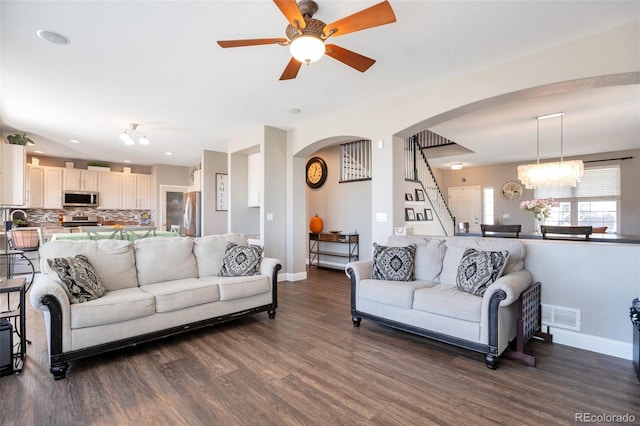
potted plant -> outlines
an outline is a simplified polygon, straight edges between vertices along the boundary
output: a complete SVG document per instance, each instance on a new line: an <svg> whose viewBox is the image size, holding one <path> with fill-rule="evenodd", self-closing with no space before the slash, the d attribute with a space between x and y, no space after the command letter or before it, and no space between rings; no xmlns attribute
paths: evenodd
<svg viewBox="0 0 640 426"><path fill-rule="evenodd" d="M35 145L35 143L31 139L27 137L25 133L21 134L16 133L16 134L11 135L7 136L7 139L10 144L26 146L24 145Z"/></svg>
<svg viewBox="0 0 640 426"><path fill-rule="evenodd" d="M104 171L109 172L110 170L110 166L108 163L96 161L89 161L87 164L87 170Z"/></svg>
<svg viewBox="0 0 640 426"><path fill-rule="evenodd" d="M12 225L15 227L25 227L27 226L27 222L25 220L20 218L17 218L12 221Z"/></svg>

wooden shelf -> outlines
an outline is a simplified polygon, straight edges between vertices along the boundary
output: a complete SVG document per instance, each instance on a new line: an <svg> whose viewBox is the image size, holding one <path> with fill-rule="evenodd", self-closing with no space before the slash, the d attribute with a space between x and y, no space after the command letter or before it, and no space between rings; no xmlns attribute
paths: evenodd
<svg viewBox="0 0 640 426"><path fill-rule="evenodd" d="M309 265L313 266L320 267L320 261L322 256L346 259L346 263L359 260L359 235L354 233L309 233L309 247L308 251ZM334 251L330 250L331 246L337 244L346 247L346 251ZM329 249L322 249L321 246L329 245Z"/></svg>

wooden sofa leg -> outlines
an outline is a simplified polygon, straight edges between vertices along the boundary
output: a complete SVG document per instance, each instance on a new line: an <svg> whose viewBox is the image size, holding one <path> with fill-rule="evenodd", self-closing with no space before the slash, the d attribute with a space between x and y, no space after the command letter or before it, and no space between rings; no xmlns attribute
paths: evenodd
<svg viewBox="0 0 640 426"><path fill-rule="evenodd" d="M65 378L68 367L68 363L66 362L61 362L63 363L56 364L50 367L50 372L53 376L55 380L59 380Z"/></svg>
<svg viewBox="0 0 640 426"><path fill-rule="evenodd" d="M270 310L268 310L268 315L270 319L274 319L276 315L276 310L274 309Z"/></svg>
<svg viewBox="0 0 640 426"><path fill-rule="evenodd" d="M356 316L352 316L352 320L354 328L355 327L359 327L361 322L361 318Z"/></svg>
<svg viewBox="0 0 640 426"><path fill-rule="evenodd" d="M486 366L490 369L494 370L498 367L497 366L499 359L500 358L493 354L486 354L485 357Z"/></svg>

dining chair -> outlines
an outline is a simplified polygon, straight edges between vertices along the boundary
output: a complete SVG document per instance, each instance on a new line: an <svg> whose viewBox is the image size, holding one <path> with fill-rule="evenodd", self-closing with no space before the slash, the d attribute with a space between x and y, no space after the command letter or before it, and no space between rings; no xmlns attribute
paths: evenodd
<svg viewBox="0 0 640 426"><path fill-rule="evenodd" d="M92 240L113 239L122 239L122 232L121 228L115 228L107 226L80 226L80 232L87 234L88 239Z"/></svg>
<svg viewBox="0 0 640 426"><path fill-rule="evenodd" d="M494 225L486 224L482 224L480 225L483 238L486 236L494 237L507 238L519 238L519 233L520 235L522 224L513 224L509 225L505 224L498 224Z"/></svg>
<svg viewBox="0 0 640 426"><path fill-rule="evenodd" d="M138 239L156 236L156 230L154 227L147 226L143 227L127 227L123 228L122 232L123 232L122 238L126 240L133 241Z"/></svg>
<svg viewBox="0 0 640 426"><path fill-rule="evenodd" d="M541 225L541 230L543 239L550 240L579 240L588 241L593 231L593 226L561 226Z"/></svg>

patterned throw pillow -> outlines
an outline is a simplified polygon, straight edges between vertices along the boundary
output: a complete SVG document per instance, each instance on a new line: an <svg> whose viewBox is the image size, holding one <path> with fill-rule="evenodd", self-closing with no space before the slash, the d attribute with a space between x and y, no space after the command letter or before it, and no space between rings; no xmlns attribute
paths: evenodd
<svg viewBox="0 0 640 426"><path fill-rule="evenodd" d="M372 278L380 280L405 281L415 281L414 268L416 245L412 244L404 247L396 247L382 246L374 243L373 264Z"/></svg>
<svg viewBox="0 0 640 426"><path fill-rule="evenodd" d="M77 255L74 257L47 259L50 268L55 271L60 279L66 285L65 289L69 297L70 303L81 303L93 300L101 297L106 293L106 289L102 285L100 280L91 264L84 255Z"/></svg>
<svg viewBox="0 0 640 426"><path fill-rule="evenodd" d="M456 284L458 289L478 296L483 296L488 286L497 280L502 274L507 263L509 255L509 251L482 251L471 248L467 248L464 253L457 270Z"/></svg>
<svg viewBox="0 0 640 426"><path fill-rule="evenodd" d="M247 246L241 246L234 243L228 243L223 260L223 264L218 276L226 277L241 276L246 276L257 275L259 271L262 255L262 247L253 245Z"/></svg>

